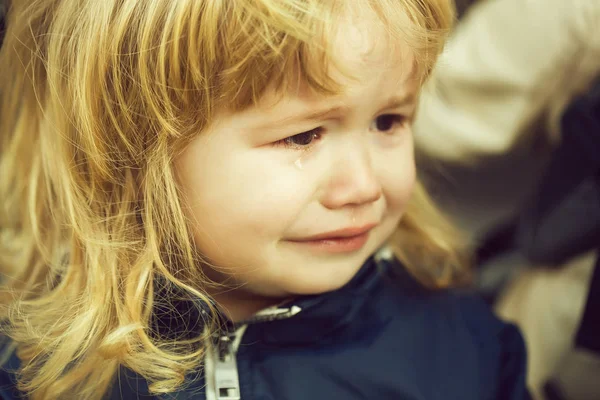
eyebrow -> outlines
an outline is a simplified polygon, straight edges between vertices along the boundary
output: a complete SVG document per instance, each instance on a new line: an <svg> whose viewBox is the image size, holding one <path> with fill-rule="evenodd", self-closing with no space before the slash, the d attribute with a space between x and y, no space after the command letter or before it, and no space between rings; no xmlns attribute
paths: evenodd
<svg viewBox="0 0 600 400"><path fill-rule="evenodd" d="M335 105L333 106L319 110L312 110L302 114L287 116L277 120L269 121L268 125L271 126L281 124L287 124L303 122L309 122L327 119L333 116L349 112L350 107L342 105ZM380 110L386 110L403 107L415 103L416 97L416 93L409 93L408 95L402 96L391 96Z"/></svg>

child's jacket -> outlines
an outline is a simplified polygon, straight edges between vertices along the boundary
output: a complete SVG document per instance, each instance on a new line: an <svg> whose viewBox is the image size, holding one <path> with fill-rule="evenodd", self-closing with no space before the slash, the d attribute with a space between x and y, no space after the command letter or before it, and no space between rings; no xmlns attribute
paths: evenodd
<svg viewBox="0 0 600 400"><path fill-rule="evenodd" d="M189 386L177 393L155 397L147 395L146 382L129 371L123 371L108 398L113 399L188 399L229 400L233 399L276 400L522 400L530 398L525 386L526 362L524 343L517 329L496 319L485 304L473 297L445 291L431 291L424 289L395 262L370 259L348 285L339 290L322 295L301 298L288 306L261 313L249 324L236 327L216 340L201 377L190 378ZM11 376L4 373L0 382L3 399L17 399L10 390Z"/></svg>

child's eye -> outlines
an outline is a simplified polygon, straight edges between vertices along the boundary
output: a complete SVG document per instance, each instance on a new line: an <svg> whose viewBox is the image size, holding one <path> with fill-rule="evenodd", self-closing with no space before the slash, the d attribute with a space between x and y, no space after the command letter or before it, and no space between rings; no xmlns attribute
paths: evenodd
<svg viewBox="0 0 600 400"><path fill-rule="evenodd" d="M316 128L311 130L294 135L283 139L275 143L277 145L281 145L288 148L303 150L310 148L313 143L321 138L322 134L321 132L321 128Z"/></svg>
<svg viewBox="0 0 600 400"><path fill-rule="evenodd" d="M406 121L406 117L398 114L385 114L377 117L373 122L371 129L383 132L388 132L392 130L397 126L402 126Z"/></svg>

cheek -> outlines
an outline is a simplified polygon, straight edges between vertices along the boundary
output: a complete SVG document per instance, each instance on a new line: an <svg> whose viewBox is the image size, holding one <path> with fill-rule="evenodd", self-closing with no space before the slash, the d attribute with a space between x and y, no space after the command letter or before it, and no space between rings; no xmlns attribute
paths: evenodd
<svg viewBox="0 0 600 400"><path fill-rule="evenodd" d="M407 147L396 153L394 157L386 157L385 164L381 166L381 180L384 193L389 211L393 213L399 213L403 212L412 194L416 181L416 170L412 147Z"/></svg>
<svg viewBox="0 0 600 400"><path fill-rule="evenodd" d="M283 167L280 163L268 162L268 158L255 156L252 152L223 153L228 155L209 162L195 162L194 174L186 174L184 183L194 191L186 190L190 201L200 247L203 242L211 241L223 243L232 240L243 240L248 243L261 239L275 237L287 228L302 208L309 193L307 186L298 176L298 171L293 167Z"/></svg>
<svg viewBox="0 0 600 400"><path fill-rule="evenodd" d="M232 177L227 184L219 189L223 191L223 197L228 197L237 205L231 216L246 220L248 228L258 233L269 235L278 234L286 229L294 220L305 206L311 194L311 188L307 179L302 179L301 173L293 166L283 165L279 162L270 162L269 158L256 157L252 154L243 159L239 159L235 171L232 171Z"/></svg>

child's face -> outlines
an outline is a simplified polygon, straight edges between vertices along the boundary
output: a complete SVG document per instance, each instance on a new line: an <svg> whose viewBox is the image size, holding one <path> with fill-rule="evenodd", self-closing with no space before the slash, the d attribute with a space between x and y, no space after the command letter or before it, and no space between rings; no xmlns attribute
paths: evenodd
<svg viewBox="0 0 600 400"><path fill-rule="evenodd" d="M195 228L194 238L202 254L219 268L209 270L209 276L234 285L244 284L238 290L247 294L278 298L331 291L347 283L370 255L380 247L397 226L411 193L415 180L412 137L408 119L412 117L419 85L412 75L413 61L403 46L390 44L376 22L359 24L350 20L341 30L334 44L337 61L358 78L353 80L335 71L331 72L344 89L341 95L327 96L312 94L304 88L287 93L280 102L268 94L259 106L237 113L222 113L211 127L194 140L176 162L190 218ZM343 241L305 241L315 235L336 236L330 232L348 228L360 230L370 228L364 235Z"/></svg>

